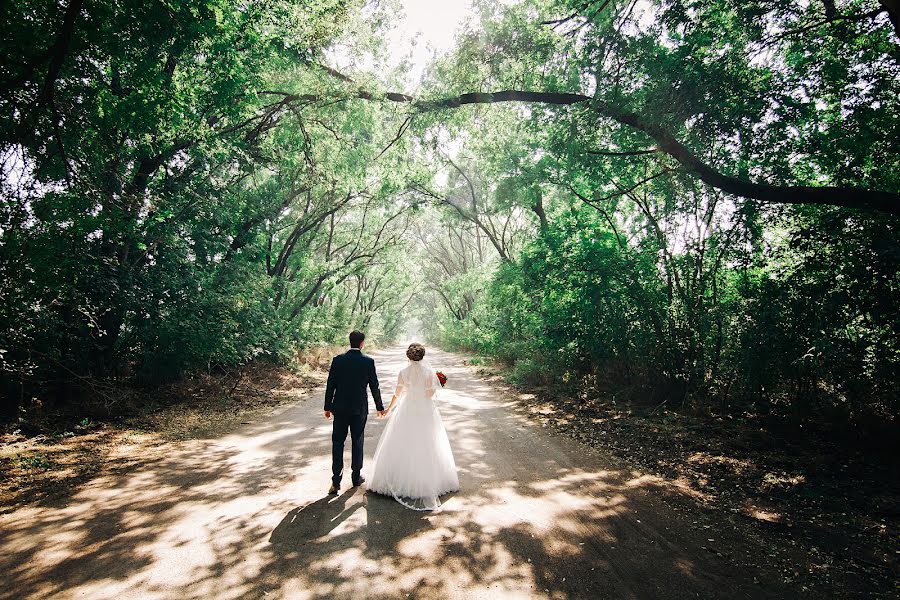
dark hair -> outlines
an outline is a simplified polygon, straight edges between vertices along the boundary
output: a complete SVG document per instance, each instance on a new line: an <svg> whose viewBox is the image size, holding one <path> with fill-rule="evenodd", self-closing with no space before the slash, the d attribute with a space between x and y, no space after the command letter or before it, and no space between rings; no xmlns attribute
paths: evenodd
<svg viewBox="0 0 900 600"><path fill-rule="evenodd" d="M413 361L421 361L425 354L426 349L422 344L418 343L412 343L408 348L406 352L407 357Z"/></svg>
<svg viewBox="0 0 900 600"><path fill-rule="evenodd" d="M354 330L349 335L349 339L351 348L359 348L365 339L365 335L362 331Z"/></svg>

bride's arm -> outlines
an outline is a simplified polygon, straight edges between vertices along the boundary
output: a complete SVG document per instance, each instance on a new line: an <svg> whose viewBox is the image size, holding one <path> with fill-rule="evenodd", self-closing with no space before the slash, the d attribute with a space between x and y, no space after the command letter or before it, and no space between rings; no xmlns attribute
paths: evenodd
<svg viewBox="0 0 900 600"><path fill-rule="evenodd" d="M387 408L387 412L389 415L391 411L395 405L397 401L399 390L397 390L393 395Z"/></svg>
<svg viewBox="0 0 900 600"><path fill-rule="evenodd" d="M436 386L434 385L436 380L436 376L434 372L429 369L429 375L427 378L425 393L427 398L432 399L436 392Z"/></svg>
<svg viewBox="0 0 900 600"><path fill-rule="evenodd" d="M398 380L393 394L386 412L389 414L395 405L399 397L402 393L405 386L401 376L398 376Z"/></svg>

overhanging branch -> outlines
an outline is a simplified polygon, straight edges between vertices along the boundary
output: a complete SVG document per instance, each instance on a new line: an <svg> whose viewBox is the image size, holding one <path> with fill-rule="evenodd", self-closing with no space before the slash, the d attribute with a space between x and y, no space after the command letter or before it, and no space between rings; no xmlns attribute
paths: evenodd
<svg viewBox="0 0 900 600"><path fill-rule="evenodd" d="M666 153L680 163L685 170L716 189L741 197L759 200L767 203L832 205L859 209L878 210L893 214L900 214L900 193L841 186L801 186L754 182L725 174L706 163L669 131L639 114L625 110L608 102L577 93L518 90L467 93L441 99L419 100L406 94L396 93L375 94L366 90L356 90L348 95L346 99L384 100L408 104L422 112L456 108L467 105L515 102L556 105L568 105L585 104L599 115L644 133L656 143L656 150ZM318 96L285 94L274 91L293 101L316 102L325 99ZM891 5L898 1L893 0L882 4ZM341 75L340 80L345 81L346 77Z"/></svg>
<svg viewBox="0 0 900 600"><path fill-rule="evenodd" d="M580 94L569 93L505 90L491 93L470 93L443 99L427 101L417 101L403 94L400 101L385 95L388 100L412 103L419 110L428 111L459 107L469 104L484 104L504 102L521 102L560 105L571 105L585 103L598 114L644 133L656 142L657 149L669 155L681 164L685 169L712 187L737 196L771 203L832 205L861 209L879 210L893 214L900 214L900 193L839 186L805 186L781 185L764 182L758 183L725 174L703 161L669 131L636 113L623 110L607 102Z"/></svg>

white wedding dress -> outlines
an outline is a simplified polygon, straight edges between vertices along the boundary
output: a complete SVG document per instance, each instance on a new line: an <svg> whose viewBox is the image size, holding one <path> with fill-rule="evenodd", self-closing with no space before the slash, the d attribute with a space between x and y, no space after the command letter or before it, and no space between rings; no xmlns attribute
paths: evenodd
<svg viewBox="0 0 900 600"><path fill-rule="evenodd" d="M410 361L409 365L400 372L395 393L398 399L376 448L372 473L366 486L369 491L391 496L406 507L417 510L436 510L440 505L439 496L459 489L459 482L455 463L448 437L434 399L440 384L434 371L423 361Z"/></svg>

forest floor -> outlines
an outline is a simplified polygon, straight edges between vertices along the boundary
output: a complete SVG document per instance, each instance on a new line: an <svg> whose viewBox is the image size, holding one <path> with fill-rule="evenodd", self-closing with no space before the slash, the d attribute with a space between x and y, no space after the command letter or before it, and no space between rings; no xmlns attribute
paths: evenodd
<svg viewBox="0 0 900 600"><path fill-rule="evenodd" d="M433 351L430 357L451 379L439 400L460 473L461 491L446 498L441 512L417 513L360 488L344 488L338 497L327 496L330 426L320 413L323 359L301 373L259 367L236 377L200 377L161 394L154 412L109 423L69 423L61 434L49 427L40 435L6 431L0 447L3 510L0 516L0 598L86 597L99 598L393 597L679 598L895 597L896 593L896 524L891 483L876 484L877 475L846 455L843 463L856 473L823 476L815 455L774 438L763 445L741 425L664 414L640 417L605 405L583 406L552 391L520 389L502 380L499 370L472 367L461 355ZM386 394L405 361L399 348L374 351ZM367 467L385 421L372 417L367 432Z"/></svg>
<svg viewBox="0 0 900 600"><path fill-rule="evenodd" d="M863 442L809 426L805 429L774 421L764 423L754 417L726 418L693 415L647 406L629 406L607 399L584 399L561 387L531 386L511 382L505 367L477 356L473 361L484 380L517 394L521 408L531 419L603 453L615 456L660 481L669 501L726 515L769 546L771 559L787 582L796 582L802 590L823 592L827 597L900 595L900 468L892 451L866 450Z"/></svg>
<svg viewBox="0 0 900 600"><path fill-rule="evenodd" d="M119 408L123 414L98 418L78 416L33 407L19 421L0 426L0 515L32 503L65 498L82 484L103 473L128 471L148 459L164 455L170 443L225 432L285 404L297 401L324 383L331 349L324 348L299 358L293 368L257 363L235 373L208 375L202 373L155 391L152 396L137 394L130 406Z"/></svg>

